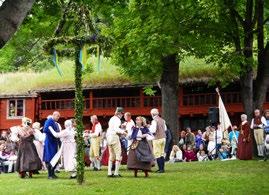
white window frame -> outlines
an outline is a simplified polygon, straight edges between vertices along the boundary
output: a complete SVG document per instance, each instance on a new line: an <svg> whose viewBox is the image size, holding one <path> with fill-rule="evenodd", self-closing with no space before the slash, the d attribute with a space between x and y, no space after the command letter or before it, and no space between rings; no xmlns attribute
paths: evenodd
<svg viewBox="0 0 269 195"><path fill-rule="evenodd" d="M7 119L23 119L21 118L25 117L25 99L8 99L7 102L7 106L6 113ZM9 116L9 109L10 101L15 101L15 106L14 104L15 108L15 114L17 111L17 102L18 100L22 100L23 102L23 116L13 116L15 117Z"/></svg>

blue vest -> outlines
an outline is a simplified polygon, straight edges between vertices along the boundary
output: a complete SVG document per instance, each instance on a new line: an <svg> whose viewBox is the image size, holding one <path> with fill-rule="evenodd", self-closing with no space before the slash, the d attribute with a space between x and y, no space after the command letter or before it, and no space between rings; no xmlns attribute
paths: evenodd
<svg viewBox="0 0 269 195"><path fill-rule="evenodd" d="M266 120L267 124L266 127L264 129L265 132L269 134L269 119Z"/></svg>

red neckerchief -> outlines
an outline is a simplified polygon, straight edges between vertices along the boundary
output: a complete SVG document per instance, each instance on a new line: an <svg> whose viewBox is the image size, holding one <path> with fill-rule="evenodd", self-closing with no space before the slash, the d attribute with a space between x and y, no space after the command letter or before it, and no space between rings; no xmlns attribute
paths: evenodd
<svg viewBox="0 0 269 195"><path fill-rule="evenodd" d="M96 126L99 122L98 121L94 123L92 127L92 133L95 133L95 130Z"/></svg>
<svg viewBox="0 0 269 195"><path fill-rule="evenodd" d="M258 116L254 118L254 123L255 125L259 125L262 124L261 117L262 116Z"/></svg>

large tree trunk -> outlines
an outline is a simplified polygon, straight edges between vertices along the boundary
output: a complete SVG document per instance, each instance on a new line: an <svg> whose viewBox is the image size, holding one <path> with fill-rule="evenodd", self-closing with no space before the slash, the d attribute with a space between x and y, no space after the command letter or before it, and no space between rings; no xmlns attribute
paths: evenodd
<svg viewBox="0 0 269 195"><path fill-rule="evenodd" d="M174 144L178 144L178 130L179 126L178 111L178 90L179 68L179 64L177 61L177 54L173 54L163 58L163 70L160 81L162 97L162 116L165 120L171 131L173 136L173 140Z"/></svg>
<svg viewBox="0 0 269 195"><path fill-rule="evenodd" d="M0 8L0 48L2 48L5 44L17 30L20 25L23 21L27 14L29 10L31 10L33 3L34 5L35 0L5 0L1 7Z"/></svg>
<svg viewBox="0 0 269 195"><path fill-rule="evenodd" d="M243 64L241 68L242 72L240 76L241 90L241 94L244 110L245 112L248 116L248 120L251 120L253 111L253 58L253 31L254 25L252 15L253 17L253 0L247 0L246 6L245 19L243 26L244 30L244 46L243 53L245 58L245 62Z"/></svg>
<svg viewBox="0 0 269 195"><path fill-rule="evenodd" d="M255 108L258 108L262 110L263 106L264 101L265 103L266 94L268 89L269 83L269 43L267 43L267 45L261 54L261 63L262 64L258 63L258 69L256 82L254 102Z"/></svg>
<svg viewBox="0 0 269 195"><path fill-rule="evenodd" d="M257 32L258 52L258 65L257 76L255 85L254 100L254 104L255 108L263 109L262 108L266 97L266 93L269 85L269 64L268 60L269 56L269 44L268 42L265 48L264 45L264 0L257 0L256 4L257 4L256 8L257 16Z"/></svg>
<svg viewBox="0 0 269 195"><path fill-rule="evenodd" d="M249 70L240 77L241 91L241 97L245 114L247 114L248 118L248 120L251 120L253 111L253 71L251 70Z"/></svg>

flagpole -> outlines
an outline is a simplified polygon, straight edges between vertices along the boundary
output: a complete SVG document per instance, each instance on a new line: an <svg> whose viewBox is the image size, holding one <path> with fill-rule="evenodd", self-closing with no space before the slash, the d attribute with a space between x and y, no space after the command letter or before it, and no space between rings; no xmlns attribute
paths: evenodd
<svg viewBox="0 0 269 195"><path fill-rule="evenodd" d="M238 139L237 138L233 127L232 124L230 126L236 141L236 143L238 143ZM218 86L216 89L215 89L219 97L219 102L221 98L221 97ZM229 130L227 129L223 130L225 131Z"/></svg>

